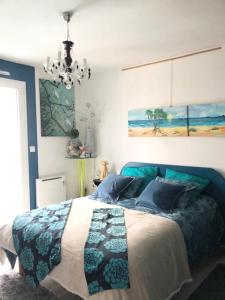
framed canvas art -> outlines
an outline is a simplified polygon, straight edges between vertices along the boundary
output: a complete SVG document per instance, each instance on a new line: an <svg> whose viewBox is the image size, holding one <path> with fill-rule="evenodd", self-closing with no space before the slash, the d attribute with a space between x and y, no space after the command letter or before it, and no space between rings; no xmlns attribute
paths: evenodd
<svg viewBox="0 0 225 300"><path fill-rule="evenodd" d="M188 131L187 110L187 106L177 106L173 107L165 107L142 109L128 110L128 133L129 137L143 137L182 136L188 136Z"/></svg>
<svg viewBox="0 0 225 300"><path fill-rule="evenodd" d="M188 106L189 112L189 135L192 136L225 136L225 102L220 103L192 105Z"/></svg>
<svg viewBox="0 0 225 300"><path fill-rule="evenodd" d="M41 79L39 80L40 92L40 99L41 121L41 136L70 136L71 129L75 126L75 113L74 86L70 89L66 89L62 83L55 83L52 81Z"/></svg>

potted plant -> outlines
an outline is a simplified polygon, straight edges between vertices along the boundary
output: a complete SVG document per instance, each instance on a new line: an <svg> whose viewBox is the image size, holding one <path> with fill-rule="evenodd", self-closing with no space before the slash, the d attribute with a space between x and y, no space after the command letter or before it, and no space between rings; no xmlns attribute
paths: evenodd
<svg viewBox="0 0 225 300"><path fill-rule="evenodd" d="M79 131L75 127L71 129L70 134L70 139L68 143L67 144L66 151L67 149L67 155L73 157L80 157L81 154L83 150L83 146L82 143L79 138Z"/></svg>

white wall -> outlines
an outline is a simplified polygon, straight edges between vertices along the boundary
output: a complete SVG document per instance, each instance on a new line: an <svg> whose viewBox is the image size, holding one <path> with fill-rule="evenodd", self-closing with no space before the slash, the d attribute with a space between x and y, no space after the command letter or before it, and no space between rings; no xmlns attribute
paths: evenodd
<svg viewBox="0 0 225 300"><path fill-rule="evenodd" d="M67 198L73 198L78 195L77 169L77 161L68 159L65 158L66 154L66 145L69 139L68 137L41 137L40 106L39 78L43 78L50 79L46 75L42 70L36 69L36 99L37 107L36 105L37 113L37 122L38 144L38 157L39 173L39 177L61 174L65 174L67 181L66 185L67 191Z"/></svg>
<svg viewBox="0 0 225 300"><path fill-rule="evenodd" d="M43 177L53 175L61 174L65 174L67 182L66 181L67 198L74 198L79 196L78 162L78 160L68 159L65 158L66 154L66 145L69 140L69 137L41 137L40 104L39 79L48 79L53 80L41 69L36 68L36 98L37 120L38 148L39 177ZM86 115L86 99L82 97L77 98L77 96L75 95L76 117L75 115L77 128L80 132L80 138L83 143L84 139L84 130L85 124L80 121L80 117ZM94 176L93 172L95 167L95 159L87 159L86 162L86 178L85 183L88 194L92 189L93 182L92 181ZM81 92L81 86L75 83L75 94L79 95Z"/></svg>
<svg viewBox="0 0 225 300"><path fill-rule="evenodd" d="M111 161L114 170L119 171L123 164L129 161L135 161L165 163L184 165L201 166L212 167L225 173L225 137L142 137L136 138L128 136L127 113L129 109L151 107L164 105L167 106L170 104L170 91L171 69L170 61L142 68L126 71L114 71L95 74L90 81L82 85L81 90L76 94L76 98L80 101L86 99L93 103L97 117L97 126L96 131L97 135L98 161L105 159ZM225 50L218 51L194 56L174 61L174 76L173 105L183 105L195 103L208 103L225 100Z"/></svg>

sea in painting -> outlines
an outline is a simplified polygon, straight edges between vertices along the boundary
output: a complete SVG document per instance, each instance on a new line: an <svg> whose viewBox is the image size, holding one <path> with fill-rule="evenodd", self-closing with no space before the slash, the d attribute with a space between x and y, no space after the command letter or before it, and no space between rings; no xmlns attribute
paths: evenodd
<svg viewBox="0 0 225 300"><path fill-rule="evenodd" d="M70 136L71 129L74 127L75 121L75 112L74 91L74 87L69 90L61 83L54 83L53 81L42 79L39 80L40 90L40 99L41 121L41 136Z"/></svg>
<svg viewBox="0 0 225 300"><path fill-rule="evenodd" d="M128 111L128 133L129 137L144 137L177 136L188 136L187 123L187 106L177 106L175 107L162 107L158 108L138 109Z"/></svg>
<svg viewBox="0 0 225 300"><path fill-rule="evenodd" d="M208 104L190 105L189 107L189 135L192 136L225 136L225 102L221 103Z"/></svg>

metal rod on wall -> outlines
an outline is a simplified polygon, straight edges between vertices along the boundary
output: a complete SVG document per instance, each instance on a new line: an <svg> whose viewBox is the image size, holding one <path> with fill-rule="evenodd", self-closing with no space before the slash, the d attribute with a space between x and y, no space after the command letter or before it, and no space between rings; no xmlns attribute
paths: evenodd
<svg viewBox="0 0 225 300"><path fill-rule="evenodd" d="M137 68L145 67L151 65L156 64L173 60L175 60L188 57L195 55L201 54L218 50L221 50L222 48L220 45L219 47L209 48L192 52L180 55L173 57L162 59L158 60L143 64L133 66L124 68L123 67L122 71L125 71Z"/></svg>

